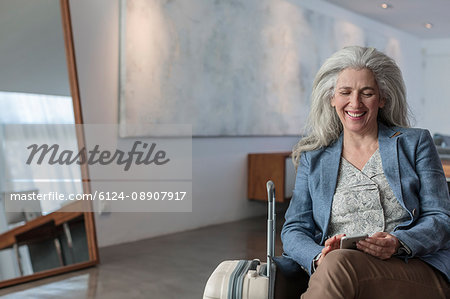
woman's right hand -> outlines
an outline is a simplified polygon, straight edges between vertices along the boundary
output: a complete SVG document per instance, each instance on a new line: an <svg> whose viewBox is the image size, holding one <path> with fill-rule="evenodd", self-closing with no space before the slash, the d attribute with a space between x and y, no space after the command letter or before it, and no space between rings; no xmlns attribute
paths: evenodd
<svg viewBox="0 0 450 299"><path fill-rule="evenodd" d="M340 242L343 236L344 238L345 234L338 234L340 235L336 235L326 240L324 246L325 246L322 250L321 255L315 266L318 267L321 263L326 255L330 252L332 251L340 248Z"/></svg>

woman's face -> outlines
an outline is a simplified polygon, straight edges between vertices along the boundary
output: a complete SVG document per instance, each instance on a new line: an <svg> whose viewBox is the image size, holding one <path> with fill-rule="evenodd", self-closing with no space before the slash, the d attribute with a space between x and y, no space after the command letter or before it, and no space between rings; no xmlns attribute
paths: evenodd
<svg viewBox="0 0 450 299"><path fill-rule="evenodd" d="M378 87L372 72L368 69L353 69L349 68L342 71L339 75L333 96L331 100L331 105L335 108L344 128L344 132L355 133L362 135L370 134L377 131L378 126L377 121L378 109L384 107L385 101L380 98Z"/></svg>

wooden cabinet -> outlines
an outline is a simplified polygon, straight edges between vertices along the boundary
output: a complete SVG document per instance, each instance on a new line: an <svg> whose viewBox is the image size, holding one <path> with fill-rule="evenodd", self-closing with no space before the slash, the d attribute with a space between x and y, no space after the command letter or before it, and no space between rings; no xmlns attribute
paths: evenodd
<svg viewBox="0 0 450 299"><path fill-rule="evenodd" d="M295 179L295 173L290 156L290 152L282 152L278 153L254 153L248 154L248 199L267 201L267 195L266 184L268 180L272 180L275 185L275 196L276 202L284 202L288 201L292 195L292 191L293 187L292 180Z"/></svg>
<svg viewBox="0 0 450 299"><path fill-rule="evenodd" d="M450 160L442 160L442 162L444 170L445 175L447 179L450 179Z"/></svg>

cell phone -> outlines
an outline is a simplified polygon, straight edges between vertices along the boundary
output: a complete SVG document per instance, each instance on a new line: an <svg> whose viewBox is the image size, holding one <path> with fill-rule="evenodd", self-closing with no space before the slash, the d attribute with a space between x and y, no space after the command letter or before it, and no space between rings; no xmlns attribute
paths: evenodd
<svg viewBox="0 0 450 299"><path fill-rule="evenodd" d="M356 244L359 241L368 238L368 235L366 234L362 235L346 236L345 236L341 238L340 247L342 249L357 249Z"/></svg>

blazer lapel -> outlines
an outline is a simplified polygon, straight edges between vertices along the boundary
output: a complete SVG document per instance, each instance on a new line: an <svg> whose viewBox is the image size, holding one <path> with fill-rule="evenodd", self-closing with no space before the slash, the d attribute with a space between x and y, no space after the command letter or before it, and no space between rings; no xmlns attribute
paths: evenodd
<svg viewBox="0 0 450 299"><path fill-rule="evenodd" d="M323 182L322 191L323 209L320 214L321 218L319 221L323 224L325 229L328 228L331 213L332 203L333 198L337 182L341 156L342 152L343 135L342 133L337 141L326 149L326 154L323 158L320 164L321 166L321 182Z"/></svg>
<svg viewBox="0 0 450 299"><path fill-rule="evenodd" d="M379 149L382 161L383 170L387 180L389 184L392 189L394 194L399 201L404 206L401 187L400 182L399 159L398 152L398 138L402 133L398 131L393 130L380 123L378 133Z"/></svg>

